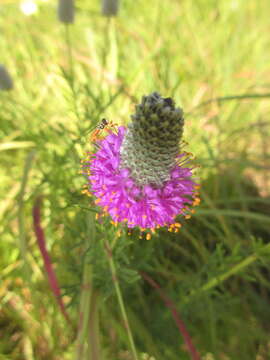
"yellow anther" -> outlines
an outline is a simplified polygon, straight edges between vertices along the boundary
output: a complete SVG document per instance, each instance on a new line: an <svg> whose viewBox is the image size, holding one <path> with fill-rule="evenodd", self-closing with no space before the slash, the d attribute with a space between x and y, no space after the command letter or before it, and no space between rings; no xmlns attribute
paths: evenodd
<svg viewBox="0 0 270 360"><path fill-rule="evenodd" d="M100 203L101 199L99 198L95 200L95 204L96 204Z"/></svg>
<svg viewBox="0 0 270 360"><path fill-rule="evenodd" d="M190 219L191 218L191 214L190 216L189 214L185 216L185 219Z"/></svg>
<svg viewBox="0 0 270 360"><path fill-rule="evenodd" d="M146 240L150 240L151 239L151 235L152 234L148 233L146 235Z"/></svg>

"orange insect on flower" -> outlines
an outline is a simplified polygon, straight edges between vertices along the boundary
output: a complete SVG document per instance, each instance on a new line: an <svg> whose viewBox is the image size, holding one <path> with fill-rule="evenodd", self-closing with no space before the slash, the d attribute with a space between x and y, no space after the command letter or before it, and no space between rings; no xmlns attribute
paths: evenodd
<svg viewBox="0 0 270 360"><path fill-rule="evenodd" d="M115 128L115 124L114 124L110 121L106 120L108 119L103 118L99 124L96 127L91 134L90 139L91 142L94 142L98 140L99 138L100 133L105 129L109 132L113 129Z"/></svg>

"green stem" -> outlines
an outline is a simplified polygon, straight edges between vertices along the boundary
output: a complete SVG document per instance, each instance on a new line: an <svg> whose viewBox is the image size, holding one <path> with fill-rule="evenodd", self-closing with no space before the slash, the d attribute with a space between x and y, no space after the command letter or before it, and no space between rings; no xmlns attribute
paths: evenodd
<svg viewBox="0 0 270 360"><path fill-rule="evenodd" d="M19 234L19 246L22 258L24 262L24 271L29 273L30 271L29 265L27 257L27 247L25 235L24 210L24 198L26 186L28 179L30 170L34 159L36 154L36 153L35 149L28 154L25 164L22 179L21 186L18 198L18 212ZM30 278L30 273L29 276Z"/></svg>
<svg viewBox="0 0 270 360"><path fill-rule="evenodd" d="M91 310L91 301L93 296L93 292L92 279L92 266L88 263L87 258L84 258L83 278L82 282L81 291L81 297L79 309L78 332L77 334L75 354L75 360L83 360L85 353L85 344L87 336L88 331L89 321ZM85 252L89 247L90 241L95 241L95 228L93 214L91 213L86 216L87 232L87 236L85 240L85 244L84 248Z"/></svg>
<svg viewBox="0 0 270 360"><path fill-rule="evenodd" d="M70 75L68 79L69 84L72 92L73 101L74 111L78 120L80 121L79 110L78 111L77 101L77 97L74 84L75 82L75 76L73 59L72 54L72 46L70 34L69 28L70 29L68 24L66 24L65 27L65 37L67 50L69 66Z"/></svg>
<svg viewBox="0 0 270 360"><path fill-rule="evenodd" d="M76 351L75 360L80 360L84 359L85 347L85 342L87 334L91 302L91 292L92 288L91 283L91 271L92 273L91 265L85 262L84 266L83 277L83 281L81 294L81 298L79 310L78 331L76 342Z"/></svg>
<svg viewBox="0 0 270 360"><path fill-rule="evenodd" d="M74 91L74 69L72 53L72 48L70 35L69 28L69 27L66 23L65 28L65 35L67 50L69 64L70 76L70 83L72 91Z"/></svg>
<svg viewBox="0 0 270 360"><path fill-rule="evenodd" d="M124 304L122 295L117 276L115 264L113 260L112 251L108 242L106 241L104 242L105 248L105 250L108 257L108 260L112 276L112 278L114 285L118 301L122 315L127 332L131 350L133 357L134 360L138 360L138 357L135 345L130 327L127 315Z"/></svg>
<svg viewBox="0 0 270 360"><path fill-rule="evenodd" d="M192 114L193 111L198 109L209 104L216 102L223 102L227 101L238 100L254 99L261 99L268 98L270 97L270 93L249 93L245 94L235 95L224 96L213 98L202 102L194 107L188 112L185 114L188 115Z"/></svg>
<svg viewBox="0 0 270 360"><path fill-rule="evenodd" d="M99 330L99 321L98 304L99 306L98 300L98 296L97 292L93 291L92 293L90 311L89 318L88 345L88 349L86 359L89 360L101 360L101 351L100 347Z"/></svg>

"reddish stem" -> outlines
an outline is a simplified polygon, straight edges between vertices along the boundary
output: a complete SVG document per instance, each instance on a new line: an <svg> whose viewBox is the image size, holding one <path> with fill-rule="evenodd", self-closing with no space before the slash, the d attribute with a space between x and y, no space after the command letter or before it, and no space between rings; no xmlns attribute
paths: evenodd
<svg viewBox="0 0 270 360"><path fill-rule="evenodd" d="M45 269L47 273L48 277L49 284L59 306L62 313L66 320L70 323L70 319L65 309L64 303L63 303L61 295L60 287L59 287L56 275L54 271L50 256L46 248L46 244L44 232L41 226L41 216L40 212L41 204L41 197L38 197L35 202L32 213L33 217L34 230L39 248L43 259Z"/></svg>
<svg viewBox="0 0 270 360"><path fill-rule="evenodd" d="M175 305L172 301L162 290L159 284L156 283L150 276L145 273L141 271L140 272L141 276L154 288L157 290L161 298L164 302L166 306L170 309L171 312L175 322L183 338L186 345L187 349L190 354L192 360L200 360L201 358L194 345L193 345L191 337L188 332L184 323L181 319L178 311L177 310Z"/></svg>

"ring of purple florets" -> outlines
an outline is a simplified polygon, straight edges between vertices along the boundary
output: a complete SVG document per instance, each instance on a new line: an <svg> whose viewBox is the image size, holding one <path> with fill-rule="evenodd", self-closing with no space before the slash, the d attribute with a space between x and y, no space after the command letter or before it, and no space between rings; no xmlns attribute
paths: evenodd
<svg viewBox="0 0 270 360"><path fill-rule="evenodd" d="M150 185L140 186L136 185L135 181L130 177L130 171L126 168L121 168L120 148L126 131L126 127L120 126L117 133L111 132L103 139L97 141L97 150L94 154L89 153L87 158L83 165L85 173L88 179L88 192L96 197L95 203L102 208L103 214L109 214L114 224L125 223L128 228L138 227L143 231L149 228L153 233L155 228L166 226L171 231L177 232L181 224L175 221L175 217L180 214L186 218L190 218L190 213L195 211L190 207L199 204L198 191L198 186L192 178L192 169L186 166L190 159L190 154L186 153L179 154L177 158L177 163L170 173L170 178L160 189Z"/></svg>

